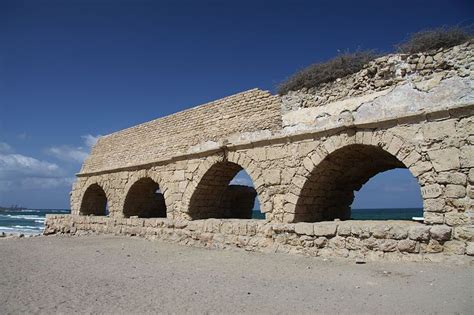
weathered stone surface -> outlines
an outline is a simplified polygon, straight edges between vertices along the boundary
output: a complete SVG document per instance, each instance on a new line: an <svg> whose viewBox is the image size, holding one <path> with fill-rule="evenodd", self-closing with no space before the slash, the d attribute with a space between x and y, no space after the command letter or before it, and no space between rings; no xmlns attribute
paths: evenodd
<svg viewBox="0 0 474 315"><path fill-rule="evenodd" d="M430 228L430 234L431 238L432 238L439 241L445 241L450 239L451 238L452 228L451 228L447 226L443 226L439 225L440 226L434 226Z"/></svg>
<svg viewBox="0 0 474 315"><path fill-rule="evenodd" d="M424 215L424 222L428 224L440 224L444 223L444 214L440 213L425 212Z"/></svg>
<svg viewBox="0 0 474 315"><path fill-rule="evenodd" d="M448 148L444 149L429 151L428 154L431 160L436 171L440 172L450 170L459 169L460 165L460 161L459 157L460 153L458 148Z"/></svg>
<svg viewBox="0 0 474 315"><path fill-rule="evenodd" d="M474 226L461 226L459 227L455 227L454 230L454 238L459 240L474 241Z"/></svg>
<svg viewBox="0 0 474 315"><path fill-rule="evenodd" d="M389 240L390 239L386 240L380 241L378 245L379 249L385 252L391 252L396 251L398 244L398 242L394 240Z"/></svg>
<svg viewBox="0 0 474 315"><path fill-rule="evenodd" d="M380 224L376 225L371 228L372 236L376 238L382 239L387 237L388 233L390 230L390 226L388 225L383 224Z"/></svg>
<svg viewBox="0 0 474 315"><path fill-rule="evenodd" d="M327 222L329 223L318 223L314 224L314 235L319 236L332 236L336 235L337 224L332 222Z"/></svg>
<svg viewBox="0 0 474 315"><path fill-rule="evenodd" d="M314 235L315 235L313 225L312 223L299 223L295 224L295 231L297 234Z"/></svg>
<svg viewBox="0 0 474 315"><path fill-rule="evenodd" d="M387 234L387 237L392 239L401 240L407 238L408 232L408 227L403 225L395 225L391 227Z"/></svg>
<svg viewBox="0 0 474 315"><path fill-rule="evenodd" d="M417 242L416 242L412 240L402 240L398 242L398 249L402 252L407 252L412 253L417 252Z"/></svg>
<svg viewBox="0 0 474 315"><path fill-rule="evenodd" d="M447 225L454 226L458 226L463 225L472 224L472 220L464 213L452 212L450 212L445 214L445 221Z"/></svg>
<svg viewBox="0 0 474 315"><path fill-rule="evenodd" d="M433 185L428 185L421 188L421 192L423 197L426 198L434 198L439 197L442 193L442 187L438 184L431 184Z"/></svg>
<svg viewBox="0 0 474 315"><path fill-rule="evenodd" d="M444 212L448 211L447 206L446 208L445 200L442 198L439 198L435 199L425 199L423 203L424 207L424 211L431 212Z"/></svg>
<svg viewBox="0 0 474 315"><path fill-rule="evenodd" d="M425 245L424 252L429 253L439 253L443 251L443 245L442 245L436 240L430 240L426 247Z"/></svg>
<svg viewBox="0 0 474 315"><path fill-rule="evenodd" d="M452 253L457 255L461 255L465 254L466 248L466 243L462 241L448 241L444 243L444 251L448 253Z"/></svg>
<svg viewBox="0 0 474 315"><path fill-rule="evenodd" d="M439 173L436 179L438 183L443 184L465 185L467 180L467 176L465 174L457 172L441 172L443 173Z"/></svg>
<svg viewBox="0 0 474 315"><path fill-rule="evenodd" d="M474 183L474 168L471 168L469 171L468 179L470 183Z"/></svg>
<svg viewBox="0 0 474 315"><path fill-rule="evenodd" d="M466 248L466 254L470 256L474 256L474 242L468 242Z"/></svg>
<svg viewBox="0 0 474 315"><path fill-rule="evenodd" d="M465 195L466 197L466 190L465 186L460 185L456 185L448 184L445 189L445 196L449 198L463 198Z"/></svg>
<svg viewBox="0 0 474 315"><path fill-rule="evenodd" d="M410 227L408 235L411 240L424 241L429 240L430 236L430 227L421 225L419 226Z"/></svg>

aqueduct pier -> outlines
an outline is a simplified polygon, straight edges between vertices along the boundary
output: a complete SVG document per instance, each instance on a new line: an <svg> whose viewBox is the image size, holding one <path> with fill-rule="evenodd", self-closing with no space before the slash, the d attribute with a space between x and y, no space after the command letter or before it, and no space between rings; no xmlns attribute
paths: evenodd
<svg viewBox="0 0 474 315"><path fill-rule="evenodd" d="M472 219L474 204L474 103L473 84L474 62L473 46L469 43L452 48L412 55L389 55L374 60L360 72L313 89L304 89L279 96L256 88L101 137L84 163L71 192L71 215L48 215L44 233L108 233L143 236L192 245L222 248L244 248L248 250L293 252L316 256L363 257L367 259L422 260L472 260L474 253L474 228ZM423 201L424 222L396 221L348 221L355 192L374 175L395 168L407 168L420 184ZM254 188L228 184L243 168L253 180ZM266 220L251 220L249 214L256 194Z"/></svg>

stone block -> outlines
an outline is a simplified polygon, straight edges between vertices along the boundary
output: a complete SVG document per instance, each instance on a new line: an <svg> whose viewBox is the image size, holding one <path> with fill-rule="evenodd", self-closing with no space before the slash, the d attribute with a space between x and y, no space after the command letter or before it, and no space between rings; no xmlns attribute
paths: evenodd
<svg viewBox="0 0 474 315"><path fill-rule="evenodd" d="M424 161L416 163L410 168L411 173L415 176L418 176L427 172L431 170L432 169L432 165L431 162L427 161Z"/></svg>
<svg viewBox="0 0 474 315"><path fill-rule="evenodd" d="M364 239L362 241L363 244L367 249L374 250L378 249L379 240L373 237L368 237L370 238Z"/></svg>
<svg viewBox="0 0 474 315"><path fill-rule="evenodd" d="M393 239L399 240L407 238L408 234L408 228L407 226L397 225L393 225L387 233L387 237Z"/></svg>
<svg viewBox="0 0 474 315"><path fill-rule="evenodd" d="M343 224L339 224L337 228L337 234L340 236L350 236L351 234L351 226L348 224L347 224L341 223Z"/></svg>
<svg viewBox="0 0 474 315"><path fill-rule="evenodd" d="M423 210L429 212L445 212L448 210L445 203L445 200L441 198L438 198L434 199L425 199L423 202Z"/></svg>
<svg viewBox="0 0 474 315"><path fill-rule="evenodd" d="M315 223L314 226L314 235L319 236L325 236L327 237L336 236L337 224L333 222L324 222L322 223Z"/></svg>
<svg viewBox="0 0 474 315"><path fill-rule="evenodd" d="M470 183L474 183L474 168L471 168L469 171L468 176L468 180Z"/></svg>
<svg viewBox="0 0 474 315"><path fill-rule="evenodd" d="M463 225L472 224L472 222L470 218L464 213L460 212L449 212L445 214L445 223L450 226L458 226Z"/></svg>
<svg viewBox="0 0 474 315"><path fill-rule="evenodd" d="M267 169L263 171L263 177L265 182L269 185L279 185L281 182L281 171L278 169Z"/></svg>
<svg viewBox="0 0 474 315"><path fill-rule="evenodd" d="M396 251L398 246L398 242L396 240L392 240L388 239L379 242L378 247L379 249L385 252L391 252Z"/></svg>
<svg viewBox="0 0 474 315"><path fill-rule="evenodd" d="M430 228L429 226L419 225L420 226L411 227L409 230L408 236L411 240L424 241L428 240L430 237Z"/></svg>
<svg viewBox="0 0 474 315"><path fill-rule="evenodd" d="M328 246L331 248L336 248L340 249L345 248L346 243L346 239L342 237L337 236L328 240Z"/></svg>
<svg viewBox="0 0 474 315"><path fill-rule="evenodd" d="M465 185L467 181L467 175L464 174L459 172L442 172L437 175L436 180L439 184L450 184L461 185Z"/></svg>
<svg viewBox="0 0 474 315"><path fill-rule="evenodd" d="M304 235L311 235L309 236L315 235L313 225L313 223L308 223L303 222L299 223L296 223L295 226L295 231L297 234Z"/></svg>
<svg viewBox="0 0 474 315"><path fill-rule="evenodd" d="M319 248L323 248L327 243L327 238L323 237L319 237L314 240L314 245Z"/></svg>
<svg viewBox="0 0 474 315"><path fill-rule="evenodd" d="M421 187L421 193L424 199L425 197L426 199L439 197L442 193L443 192L442 188L443 187L438 184L433 184L431 185L427 185L423 187Z"/></svg>
<svg viewBox="0 0 474 315"><path fill-rule="evenodd" d="M450 239L451 239L452 228L442 225L438 225L430 228L430 234L431 238L440 241L446 241Z"/></svg>
<svg viewBox="0 0 474 315"><path fill-rule="evenodd" d="M466 196L466 187L461 185L459 185L447 184L445 190L445 196L449 198L462 198Z"/></svg>
<svg viewBox="0 0 474 315"><path fill-rule="evenodd" d="M361 249L363 245L362 241L358 238L352 237L347 237L346 240L346 248L350 250L356 250Z"/></svg>
<svg viewBox="0 0 474 315"><path fill-rule="evenodd" d="M459 255L464 255L466 250L466 243L462 241L452 240L454 241L448 241L444 243L444 252L451 253Z"/></svg>
<svg viewBox="0 0 474 315"><path fill-rule="evenodd" d="M383 239L387 237L388 233L390 230L390 226L383 224L378 224L372 227L371 226L371 230L372 236L379 239Z"/></svg>
<svg viewBox="0 0 474 315"><path fill-rule="evenodd" d="M466 248L466 254L470 256L474 256L474 242L468 242Z"/></svg>
<svg viewBox="0 0 474 315"><path fill-rule="evenodd" d="M458 240L473 241L474 241L474 226L472 225L470 226L465 226L455 227L454 230L454 238Z"/></svg>
<svg viewBox="0 0 474 315"><path fill-rule="evenodd" d="M440 224L444 223L444 214L440 213L426 212L424 212L424 222L428 224Z"/></svg>
<svg viewBox="0 0 474 315"><path fill-rule="evenodd" d="M353 225L351 229L351 234L357 236L361 238L369 238L370 236L370 230L368 226L365 226Z"/></svg>
<svg viewBox="0 0 474 315"><path fill-rule="evenodd" d="M466 168L470 167L474 167L474 145L469 145L461 147L460 161L461 167Z"/></svg>
<svg viewBox="0 0 474 315"><path fill-rule="evenodd" d="M438 253L443 251L443 245L441 244L436 240L432 240L434 239L430 240L428 244L426 244L423 248L423 252L430 253Z"/></svg>
<svg viewBox="0 0 474 315"><path fill-rule="evenodd" d="M422 128L423 134L426 139L439 140L452 135L456 134L455 124L453 120L447 120L445 121L425 123Z"/></svg>
<svg viewBox="0 0 474 315"><path fill-rule="evenodd" d="M459 169L460 165L460 153L459 149L455 148L448 148L444 149L434 150L428 152L429 157L432 162L434 169L438 172L446 171L448 170Z"/></svg>
<svg viewBox="0 0 474 315"><path fill-rule="evenodd" d="M401 252L405 252L412 253L418 252L417 247L417 242L413 240L400 240L398 243L398 248Z"/></svg>

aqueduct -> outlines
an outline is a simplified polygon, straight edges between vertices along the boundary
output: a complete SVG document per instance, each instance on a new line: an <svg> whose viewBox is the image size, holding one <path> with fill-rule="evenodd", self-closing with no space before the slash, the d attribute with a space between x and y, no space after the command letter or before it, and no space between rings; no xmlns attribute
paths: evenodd
<svg viewBox="0 0 474 315"><path fill-rule="evenodd" d="M401 259L437 259L450 256L467 258L474 253L472 216L474 205L474 102L473 86L474 56L472 45L468 43L453 48L412 55L390 55L374 60L360 72L313 89L304 89L281 96L257 89L247 91L108 135L99 139L78 175L71 194L71 215L48 215L45 233L65 232L70 233L92 232L140 235L188 244L216 247L242 247L253 250L272 250L304 253L309 255ZM417 179L422 191L424 222L366 221L348 220L355 191L376 174L395 168L407 168ZM242 168L252 178L255 188L228 184ZM266 221L250 220L250 212L257 194Z"/></svg>

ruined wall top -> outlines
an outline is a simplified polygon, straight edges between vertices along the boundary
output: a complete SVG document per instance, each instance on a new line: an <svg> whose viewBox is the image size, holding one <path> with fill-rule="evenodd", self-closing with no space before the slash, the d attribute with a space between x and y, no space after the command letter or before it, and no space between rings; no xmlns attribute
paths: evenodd
<svg viewBox="0 0 474 315"><path fill-rule="evenodd" d="M145 164L191 152L216 147L218 141L233 134L261 130L275 130L281 128L280 97L271 95L268 91L253 89L180 112L101 137L84 163L80 173L91 173Z"/></svg>

